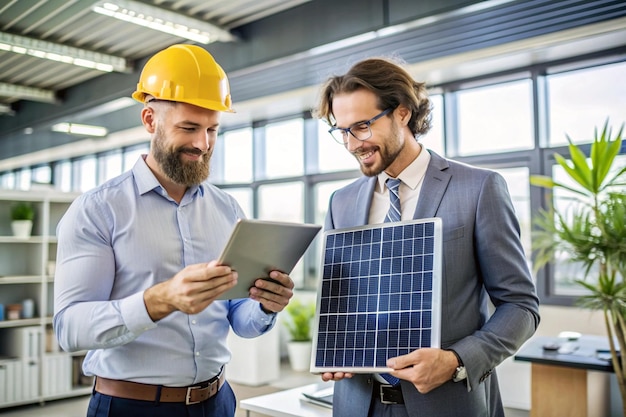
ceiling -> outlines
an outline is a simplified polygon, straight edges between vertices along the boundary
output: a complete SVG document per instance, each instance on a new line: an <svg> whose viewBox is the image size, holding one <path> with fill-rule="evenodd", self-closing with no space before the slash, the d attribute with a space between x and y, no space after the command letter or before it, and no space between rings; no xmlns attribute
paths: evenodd
<svg viewBox="0 0 626 417"><path fill-rule="evenodd" d="M147 140L138 120L139 104L130 98L144 62L157 51L176 43L200 43L121 21L94 12L93 6L107 1L142 8L151 7L182 17L216 25L222 29L219 40L205 46L227 72L236 113L224 115L220 124L225 128L236 128L305 112L314 107L320 84L330 75L344 72L353 63L362 58L379 55L402 58L413 76L433 87L494 73L503 75L541 63L566 65L569 59L626 59L626 1L620 0L218 0L0 0L0 90L25 90L32 95L0 94L0 172L128 146ZM122 60L121 72L104 72L8 51L1 40L7 37L17 37L53 51L76 48L86 53L104 54L112 62ZM106 127L109 135L94 140L88 135L75 135L53 130L57 123L79 123Z"/></svg>
<svg viewBox="0 0 626 417"><path fill-rule="evenodd" d="M93 7L102 6L106 1L84 0L0 0L0 117L14 116L19 110L19 100L27 100L61 104L60 91L104 74L99 70L41 58L42 52L54 53L55 57L68 51L84 55L94 52L104 56L105 60L119 63L118 72L131 72L139 60L175 43L193 42L179 36L166 33L95 12ZM107 2L146 14L164 11L166 17L192 19L191 23L209 23L222 30L216 37L217 41L228 42L237 38L236 28L304 3L310 0L107 0ZM20 53L6 46L10 42L15 42Z"/></svg>

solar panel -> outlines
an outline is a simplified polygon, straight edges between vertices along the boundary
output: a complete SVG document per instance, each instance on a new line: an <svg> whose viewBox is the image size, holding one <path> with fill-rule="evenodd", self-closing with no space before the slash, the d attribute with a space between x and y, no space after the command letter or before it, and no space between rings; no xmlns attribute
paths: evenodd
<svg viewBox="0 0 626 417"><path fill-rule="evenodd" d="M322 258L322 277L319 283L316 319L310 372L387 372L386 362L388 358L406 354L418 348L440 346L442 222L440 218L425 219L378 224L326 231L324 235Z"/></svg>

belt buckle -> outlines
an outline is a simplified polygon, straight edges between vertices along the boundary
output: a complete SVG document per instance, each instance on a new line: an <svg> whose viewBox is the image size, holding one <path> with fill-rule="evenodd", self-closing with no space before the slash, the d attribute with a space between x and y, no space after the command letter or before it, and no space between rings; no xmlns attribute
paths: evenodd
<svg viewBox="0 0 626 417"><path fill-rule="evenodd" d="M190 405L197 404L201 402L201 400L197 401L191 401L191 394L193 390L199 389L202 387L198 386L192 386L187 388L187 394L186 392L185 403L186 405Z"/></svg>
<svg viewBox="0 0 626 417"><path fill-rule="evenodd" d="M391 401L385 399L386 395L385 394L385 389L390 388L394 387L393 386L389 384L380 384L379 388L380 400L382 404L387 404L392 405L399 404L395 401Z"/></svg>

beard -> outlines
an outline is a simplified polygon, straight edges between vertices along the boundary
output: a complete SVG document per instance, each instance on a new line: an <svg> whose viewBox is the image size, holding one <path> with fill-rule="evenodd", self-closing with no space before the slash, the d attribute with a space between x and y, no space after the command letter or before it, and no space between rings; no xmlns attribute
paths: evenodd
<svg viewBox="0 0 626 417"><path fill-rule="evenodd" d="M382 147L378 147L378 153L380 156L380 163L364 165L359 158L359 155L368 151L361 150L361 148L357 149L353 154L359 163L361 170L363 174L370 177L378 175L387 169L396 159L404 147L404 142L400 140L399 130L395 120L392 120L392 124L390 133L383 137Z"/></svg>
<svg viewBox="0 0 626 417"><path fill-rule="evenodd" d="M205 153L195 148L183 148L185 147L167 149L164 144L165 142L165 136L159 125L152 140L152 152L155 159L168 179L175 183L186 186L198 185L208 178L210 170L209 164L212 153L212 147ZM183 152L196 155L202 155L201 159L194 161L184 161L182 157Z"/></svg>

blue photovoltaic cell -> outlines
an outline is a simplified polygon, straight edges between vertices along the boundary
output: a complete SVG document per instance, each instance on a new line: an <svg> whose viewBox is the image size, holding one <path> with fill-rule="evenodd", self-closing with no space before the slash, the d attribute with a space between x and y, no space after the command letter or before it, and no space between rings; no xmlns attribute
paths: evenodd
<svg viewBox="0 0 626 417"><path fill-rule="evenodd" d="M318 296L317 319L311 371L367 371L386 369L386 359L405 354L422 347L438 347L440 335L441 261L441 220L437 218L372 225L328 231L324 235L322 262L322 275Z"/></svg>

